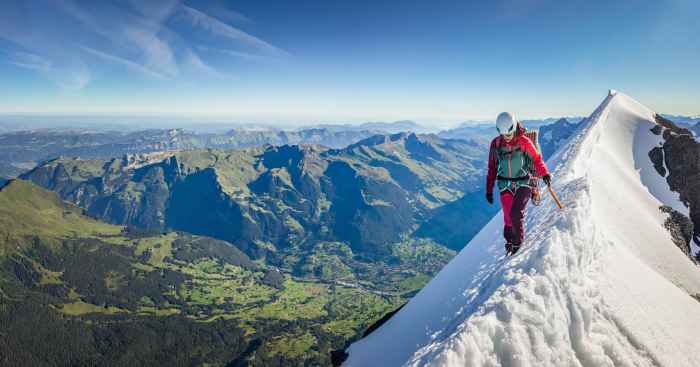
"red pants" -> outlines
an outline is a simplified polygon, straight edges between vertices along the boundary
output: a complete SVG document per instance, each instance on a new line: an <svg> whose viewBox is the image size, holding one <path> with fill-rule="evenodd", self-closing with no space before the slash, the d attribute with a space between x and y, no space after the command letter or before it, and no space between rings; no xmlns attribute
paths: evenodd
<svg viewBox="0 0 700 367"><path fill-rule="evenodd" d="M501 191L500 198L504 216L504 237L507 242L518 245L522 244L524 237L524 212L531 195L531 187L518 187L514 195L510 190Z"/></svg>

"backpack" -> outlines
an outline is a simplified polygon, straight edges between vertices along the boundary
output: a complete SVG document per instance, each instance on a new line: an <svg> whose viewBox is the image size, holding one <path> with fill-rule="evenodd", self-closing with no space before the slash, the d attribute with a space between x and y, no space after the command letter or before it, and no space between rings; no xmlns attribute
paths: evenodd
<svg viewBox="0 0 700 367"><path fill-rule="evenodd" d="M531 172L535 175L531 175L531 185L532 191L531 198L533 205L540 205L542 198L539 189L539 183L540 179L535 172ZM538 139L539 135L539 130L531 130L527 131L523 128L525 136L531 140L537 151L541 156L542 152Z"/></svg>
<svg viewBox="0 0 700 367"><path fill-rule="evenodd" d="M516 129L516 137L523 135L527 137L533 144L540 155L542 154L541 149L539 142L539 130L528 130L524 127L520 121L518 121ZM534 167L531 168L530 175L530 181L528 185L531 187L531 199L534 205L539 205L542 198L539 189L539 183L540 179L534 171ZM498 144L497 147L498 148L500 144Z"/></svg>

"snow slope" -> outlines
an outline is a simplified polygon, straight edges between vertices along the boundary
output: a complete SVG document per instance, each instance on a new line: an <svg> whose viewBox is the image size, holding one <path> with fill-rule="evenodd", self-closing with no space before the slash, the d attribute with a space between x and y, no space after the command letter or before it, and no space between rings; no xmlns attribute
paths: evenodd
<svg viewBox="0 0 700 367"><path fill-rule="evenodd" d="M548 162L554 178L554 186L567 209L560 212L549 198L538 207L530 206L527 213L527 245L515 258L503 259L502 214L496 215L451 262L401 310L375 332L350 346L345 366L639 366L700 366L700 303L688 294L700 294L700 270L673 243L663 224L666 216L657 208L663 204L688 212L654 169L647 153L660 140L649 131L654 125L654 113L624 94L612 92L565 145Z"/></svg>

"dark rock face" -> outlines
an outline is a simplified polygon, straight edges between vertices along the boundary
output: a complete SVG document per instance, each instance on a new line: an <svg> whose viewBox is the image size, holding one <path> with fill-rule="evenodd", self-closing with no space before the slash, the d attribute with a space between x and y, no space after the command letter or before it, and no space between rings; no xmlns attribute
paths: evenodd
<svg viewBox="0 0 700 367"><path fill-rule="evenodd" d="M684 253L689 256L691 256L690 247L690 242L691 242L694 230L694 225L686 216L675 210L667 206L661 206L659 209L663 212L668 213L669 217L665 221L664 225L670 233L674 243Z"/></svg>
<svg viewBox="0 0 700 367"><path fill-rule="evenodd" d="M649 152L649 156L653 164L656 171L663 177L665 177L667 172L664 166L663 148L659 147L655 147Z"/></svg>
<svg viewBox="0 0 700 367"><path fill-rule="evenodd" d="M692 235L700 243L700 144L693 137L689 130L676 126L673 122L656 114L656 121L663 129L662 135L664 140L662 148L655 147L649 155L657 171L665 177L671 190L678 193L682 202L689 207ZM683 233L687 232L688 228L687 224L682 224ZM681 219L673 219L674 222L682 223ZM668 171L668 175L663 175L664 171ZM663 159L663 163L659 159Z"/></svg>

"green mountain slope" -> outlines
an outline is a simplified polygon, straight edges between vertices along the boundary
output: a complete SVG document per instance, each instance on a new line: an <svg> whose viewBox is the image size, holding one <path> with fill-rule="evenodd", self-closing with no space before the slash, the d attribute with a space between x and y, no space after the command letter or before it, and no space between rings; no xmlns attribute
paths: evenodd
<svg viewBox="0 0 700 367"><path fill-rule="evenodd" d="M341 243L327 243L298 254L308 259L304 263L323 280L302 279L281 274L274 269L254 261L229 243L211 238L178 232L141 231L126 227L106 224L83 215L83 210L61 201L56 194L23 180L14 180L0 190L0 323L3 327L0 337L0 365L220 365L326 365L330 363L330 354L361 334L366 327L399 305L451 256L431 248L430 244L405 244L394 248L395 268L365 265L370 272L388 271L387 279L403 290L389 294L368 290L356 285L345 285L332 277L343 271L350 249ZM396 270L403 268L414 269L411 274Z"/></svg>
<svg viewBox="0 0 700 367"><path fill-rule="evenodd" d="M482 183L485 152L479 147L466 141L441 139L432 135L403 134L378 135L338 150L309 145L256 148L229 151L197 150L128 157L103 161L61 158L46 162L22 177L59 193L62 198L86 209L89 214L112 223L159 229L170 228L213 237L233 243L255 258L265 257L278 264L284 261L288 248L310 248L320 241L348 243L356 254L373 258L390 255L392 245L400 242L436 215L450 215L436 209L476 191ZM458 250L469 238L470 232L447 238L441 233L423 229L420 235ZM473 209L491 213L493 209L479 200ZM475 225L480 227L483 221L480 217Z"/></svg>

